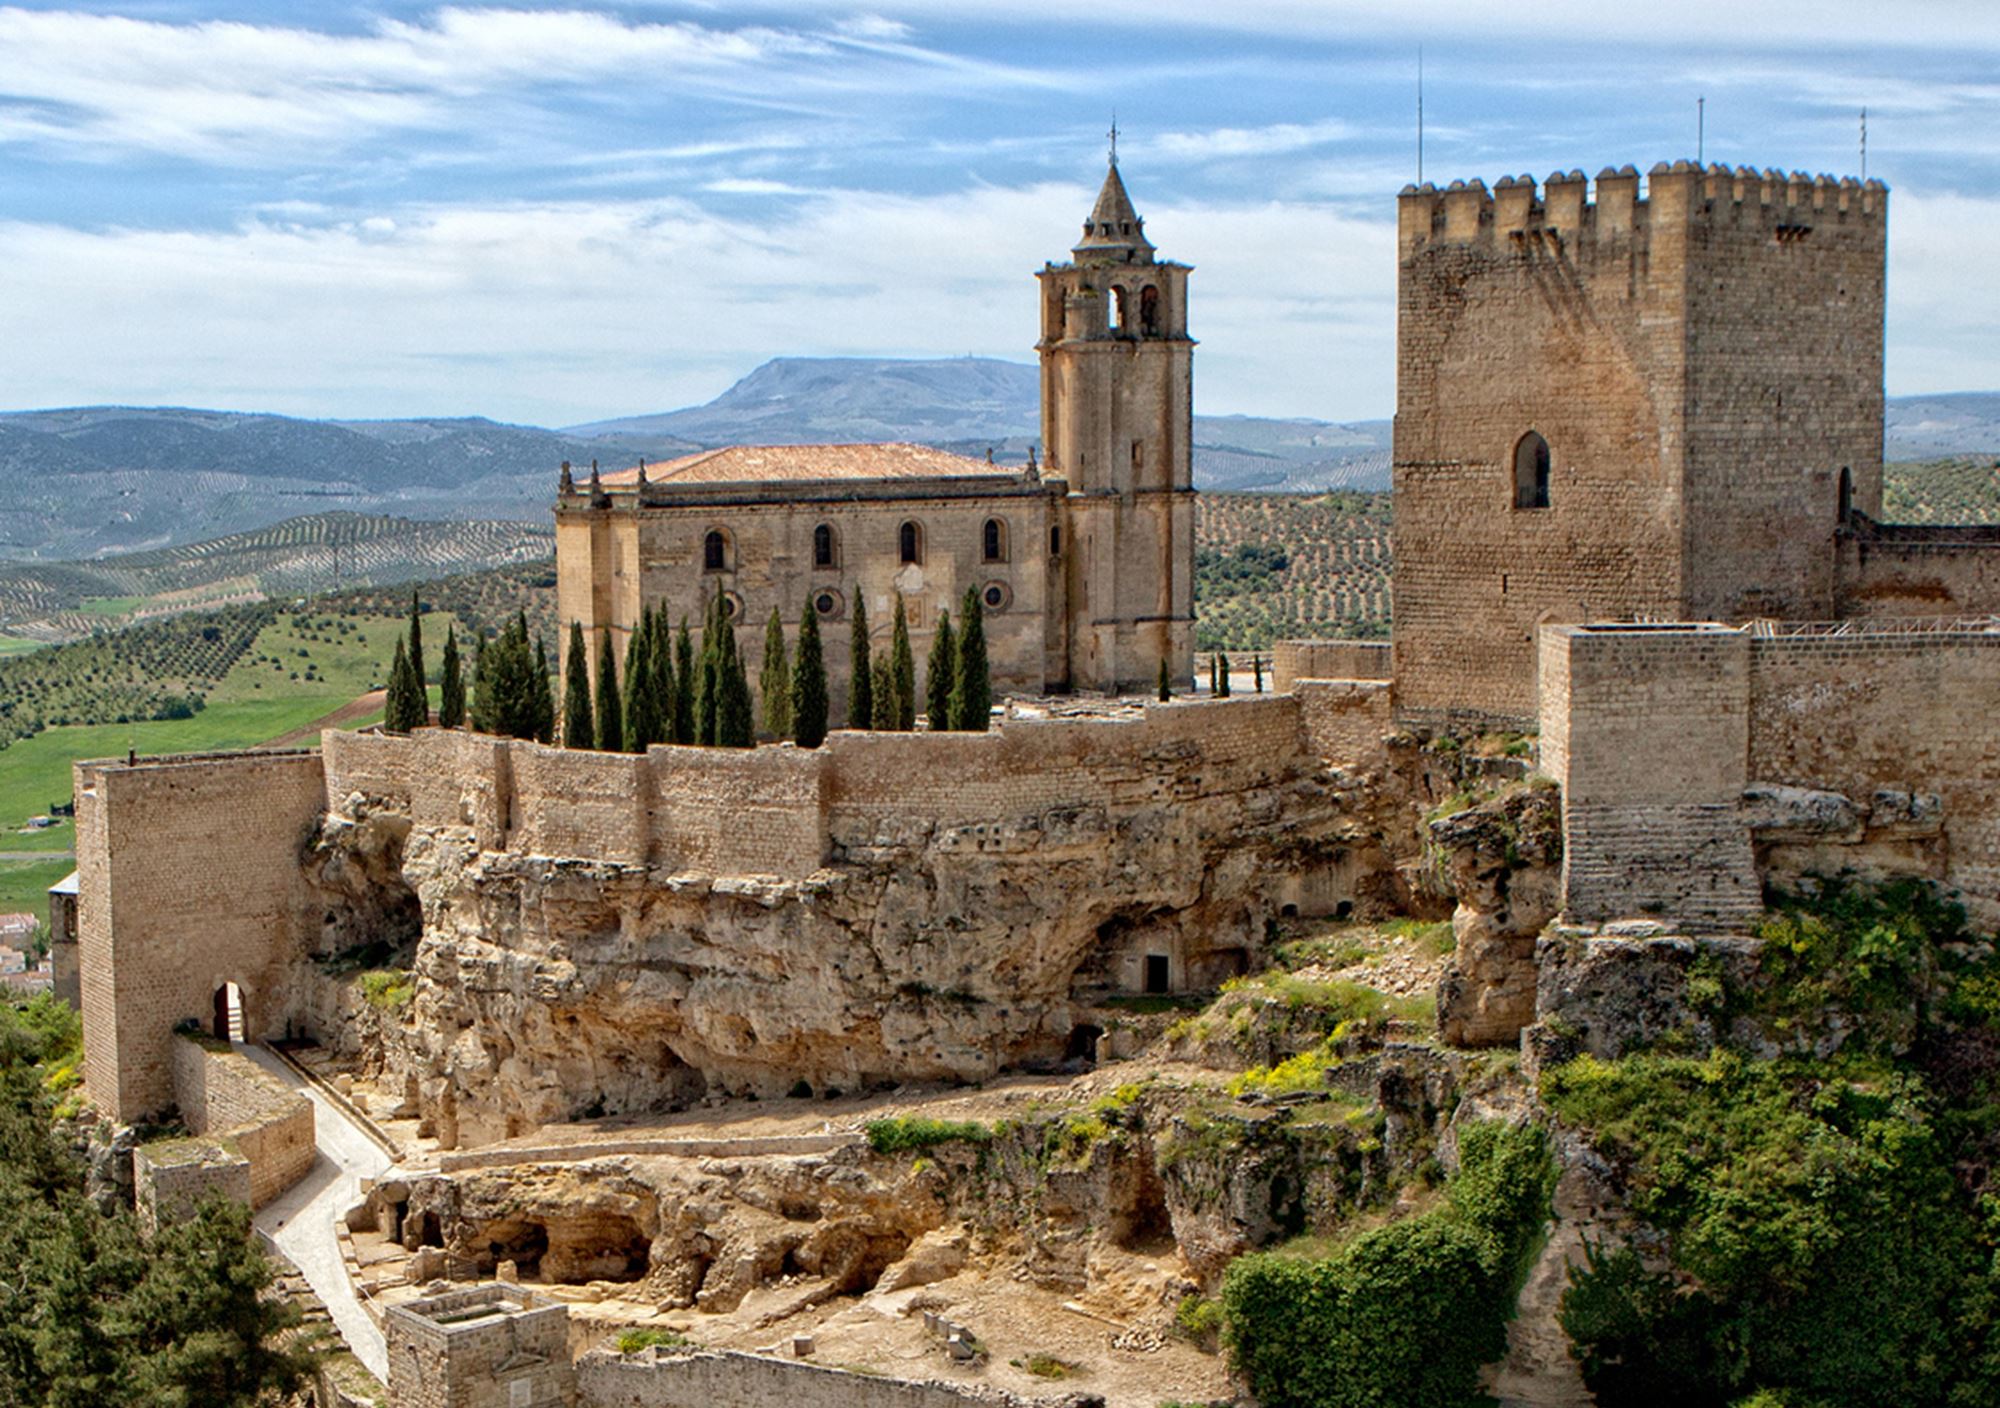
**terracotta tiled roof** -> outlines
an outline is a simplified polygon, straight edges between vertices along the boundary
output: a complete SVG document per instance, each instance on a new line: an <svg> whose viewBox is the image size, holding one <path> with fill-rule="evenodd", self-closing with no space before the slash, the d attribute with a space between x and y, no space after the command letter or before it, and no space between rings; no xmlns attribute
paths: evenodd
<svg viewBox="0 0 2000 1408"><path fill-rule="evenodd" d="M1019 473L1017 468L996 465L929 447L905 443L727 446L645 466L648 483L694 484L869 479L914 479ZM605 487L632 486L637 483L637 466L601 476Z"/></svg>

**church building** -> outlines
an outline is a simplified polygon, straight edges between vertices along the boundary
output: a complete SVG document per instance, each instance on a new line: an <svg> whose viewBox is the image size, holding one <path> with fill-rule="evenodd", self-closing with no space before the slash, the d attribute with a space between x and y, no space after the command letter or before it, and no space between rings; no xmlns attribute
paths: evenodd
<svg viewBox="0 0 2000 1408"><path fill-rule="evenodd" d="M995 691L1018 694L1152 691L1164 660L1178 689L1193 680L1194 491L1191 480L1191 356L1186 297L1188 266L1157 259L1113 159L1071 261L1041 269L1041 462L1004 466L913 444L730 446L577 481L566 468L556 509L559 619L582 624L593 667L606 632L620 658L645 605L697 623L719 592L753 662L774 605L793 644L803 609L819 614L836 721L845 718L852 603L858 586L875 647L886 651L896 594L905 604L923 697L926 654L941 612L958 616L968 586L980 600Z"/></svg>

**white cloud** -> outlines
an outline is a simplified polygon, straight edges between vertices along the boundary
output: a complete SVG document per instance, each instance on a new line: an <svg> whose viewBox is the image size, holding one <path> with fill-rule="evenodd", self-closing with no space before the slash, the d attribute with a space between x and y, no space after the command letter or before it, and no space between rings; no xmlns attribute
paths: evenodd
<svg viewBox="0 0 2000 1408"><path fill-rule="evenodd" d="M1286 154L1349 140L1356 133L1352 124L1335 118L1311 123L1282 123L1253 128L1226 128L1189 132L1169 132L1131 143L1135 151L1175 159L1196 161Z"/></svg>
<svg viewBox="0 0 2000 1408"><path fill-rule="evenodd" d="M684 200L402 209L333 225L268 218L228 232L82 231L46 224L0 224L0 258L10 270L12 319L38 336L0 341L0 378L15 406L121 401L210 405L332 415L476 414L553 424L667 408L706 399L762 359L779 354L990 355L1029 360L1038 329L1034 269L1064 253L1092 190L1053 184L915 199L852 191L808 197L783 216L730 220ZM1193 262L1198 402L1204 410L1356 416L1387 413L1392 395L1392 230L1317 207L1184 205L1149 208L1149 227L1166 255Z"/></svg>

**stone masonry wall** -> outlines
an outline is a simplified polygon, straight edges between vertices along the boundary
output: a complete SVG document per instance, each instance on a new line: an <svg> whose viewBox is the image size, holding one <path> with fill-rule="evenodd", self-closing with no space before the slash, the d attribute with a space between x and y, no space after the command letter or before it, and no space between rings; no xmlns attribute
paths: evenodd
<svg viewBox="0 0 2000 1408"><path fill-rule="evenodd" d="M248 1200L253 1208L262 1208L308 1173L316 1158L314 1109L308 1097L277 1082L240 1052L213 1050L183 1036L173 1043L172 1063L176 1101L183 1121L194 1134L228 1142L248 1161L250 1183Z"/></svg>
<svg viewBox="0 0 2000 1408"><path fill-rule="evenodd" d="M1339 640L1278 640L1272 646L1273 689L1278 692L1291 691L1298 680L1387 680L1391 678L1391 647L1389 641Z"/></svg>
<svg viewBox="0 0 2000 1408"><path fill-rule="evenodd" d="M133 1155L135 1209L142 1231L150 1237L163 1224L185 1216L208 1197L216 1194L241 1203L253 1202L250 1161L245 1155L218 1142L202 1139L175 1139L139 1146Z"/></svg>
<svg viewBox="0 0 2000 1408"><path fill-rule="evenodd" d="M1976 914L2000 917L2000 745L1991 727L1993 701L2000 698L2000 632L1799 627L1781 634L1687 626L1660 628L1548 627L1541 640L1542 766L1564 787L1565 915L1580 923L1659 916L1693 931L1740 927L1759 907L1773 837L1815 836L1830 869L1842 867L1842 848L1922 837L1928 850L1911 851L1905 867L1957 887Z"/></svg>
<svg viewBox="0 0 2000 1408"><path fill-rule="evenodd" d="M2000 525L1881 525L1865 523L1840 537L1840 570L1838 614L1843 618L1950 616L1972 616L2000 612Z"/></svg>
<svg viewBox="0 0 2000 1408"><path fill-rule="evenodd" d="M209 1025L217 989L231 980L240 987L245 1033L251 1039L283 1030L292 962L300 951L301 847L326 809L324 773L318 754L266 752L77 764L74 788L78 806L79 934L87 1089L115 1118L126 1122L164 1109L174 1101L171 1058L174 1024L188 1017Z"/></svg>
<svg viewBox="0 0 2000 1408"><path fill-rule="evenodd" d="M968 1386L863 1375L814 1365L730 1351L657 1356L651 1352L630 1356L599 1350L585 1355L576 1365L580 1408L961 1408L972 1402L992 1408L1030 1408L1034 1401L984 1386Z"/></svg>

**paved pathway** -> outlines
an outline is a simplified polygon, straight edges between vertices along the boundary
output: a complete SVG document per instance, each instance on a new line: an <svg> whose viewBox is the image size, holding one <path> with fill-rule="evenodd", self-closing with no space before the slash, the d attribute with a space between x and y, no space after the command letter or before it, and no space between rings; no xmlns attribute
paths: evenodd
<svg viewBox="0 0 2000 1408"><path fill-rule="evenodd" d="M359 1178L379 1176L391 1163L386 1153L278 1057L258 1046L243 1045L236 1048L291 1087L300 1089L314 1104L318 1158L306 1178L256 1215L256 1224L289 1256L329 1310L335 1325L356 1357L380 1380L387 1382L388 1368L385 1338L360 1305L344 1266L334 1221L359 1200Z"/></svg>

